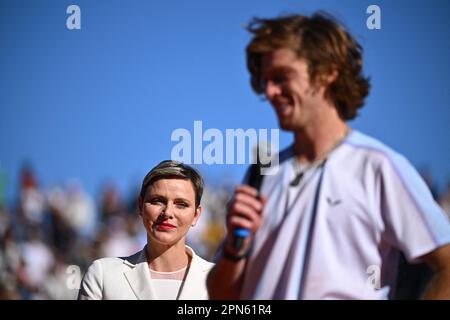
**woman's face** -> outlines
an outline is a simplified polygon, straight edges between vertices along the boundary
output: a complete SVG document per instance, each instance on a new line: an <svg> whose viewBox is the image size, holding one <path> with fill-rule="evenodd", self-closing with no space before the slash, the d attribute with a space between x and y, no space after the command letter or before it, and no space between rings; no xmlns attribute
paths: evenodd
<svg viewBox="0 0 450 320"><path fill-rule="evenodd" d="M139 198L140 216L141 214L148 236L147 240L170 246L182 241L184 246L185 236L191 226L196 224L201 214L201 207L195 208L195 194L194 187L191 181L182 179L172 178L174 179L161 179L148 186L144 198Z"/></svg>

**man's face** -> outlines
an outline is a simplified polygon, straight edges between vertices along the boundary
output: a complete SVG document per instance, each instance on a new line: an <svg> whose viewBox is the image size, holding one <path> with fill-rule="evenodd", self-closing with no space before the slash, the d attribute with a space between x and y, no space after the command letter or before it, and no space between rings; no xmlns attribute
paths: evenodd
<svg viewBox="0 0 450 320"><path fill-rule="evenodd" d="M304 130L307 126L311 125L320 110L319 106L324 103L324 88L313 86L310 80L307 63L304 59L298 58L295 52L285 48L263 55L261 69L261 77L265 84L265 95L275 110L278 117L280 128L290 131Z"/></svg>

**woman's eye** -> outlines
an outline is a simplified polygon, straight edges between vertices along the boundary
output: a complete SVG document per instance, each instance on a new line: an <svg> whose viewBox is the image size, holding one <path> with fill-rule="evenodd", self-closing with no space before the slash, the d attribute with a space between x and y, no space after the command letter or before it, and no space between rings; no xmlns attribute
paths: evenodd
<svg viewBox="0 0 450 320"><path fill-rule="evenodd" d="M185 203L178 203L176 204L177 208L183 209L188 207L189 206Z"/></svg>

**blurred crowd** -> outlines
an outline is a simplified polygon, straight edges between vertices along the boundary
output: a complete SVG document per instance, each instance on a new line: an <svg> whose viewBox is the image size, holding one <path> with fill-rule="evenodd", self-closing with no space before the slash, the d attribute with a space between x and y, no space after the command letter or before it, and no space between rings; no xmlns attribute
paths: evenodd
<svg viewBox="0 0 450 320"><path fill-rule="evenodd" d="M21 173L20 188L16 205L12 208L7 208L0 185L0 299L76 299L81 278L91 262L97 258L127 256L140 250L146 245L146 233L137 210L137 194L140 186L136 186L136 191L126 199L114 185L103 185L99 198L95 200L83 190L82 185L76 181L69 181L63 186L55 186L45 190L39 185L36 173L29 167L25 167ZM197 225L190 230L187 237L187 243L200 255L211 261L223 236L225 207L231 194L231 187L223 186L206 187L202 201L203 209L202 216Z"/></svg>

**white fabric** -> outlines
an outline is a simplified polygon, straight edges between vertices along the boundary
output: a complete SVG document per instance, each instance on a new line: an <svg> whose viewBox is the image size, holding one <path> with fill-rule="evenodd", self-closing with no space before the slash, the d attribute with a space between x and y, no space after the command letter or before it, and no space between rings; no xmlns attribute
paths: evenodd
<svg viewBox="0 0 450 320"><path fill-rule="evenodd" d="M154 290L157 294L159 300L176 300L181 286L183 281L179 280L167 279L152 279L152 285L154 288Z"/></svg>
<svg viewBox="0 0 450 320"><path fill-rule="evenodd" d="M397 263L399 251L403 251L408 259L412 261L450 241L450 224L445 215L433 199L427 187L413 167L405 158L374 139L353 130L342 144L331 153L323 167L309 169L297 187L288 186L295 176L292 147L280 153L280 167L271 169L277 174L264 176L261 192L269 198L265 208L263 225L257 233L248 263L244 280L242 298L253 299L387 299L396 280Z"/></svg>
<svg viewBox="0 0 450 320"><path fill-rule="evenodd" d="M90 266L83 279L79 293L78 299L83 300L101 300L131 300L142 299L155 300L162 299L153 284L151 279L150 272L146 258L145 249L144 249L131 256L123 258L104 258L96 260ZM206 278L209 271L214 264L207 261L196 255L190 247L186 246L186 250L192 257L183 286L181 288L178 299L183 300L189 299L194 300L204 300L208 299L208 295L206 285Z"/></svg>
<svg viewBox="0 0 450 320"><path fill-rule="evenodd" d="M185 266L185 267L177 271L169 272L163 272L157 271L150 269L151 278L153 279L157 279L176 280L183 280L187 269L187 266Z"/></svg>

